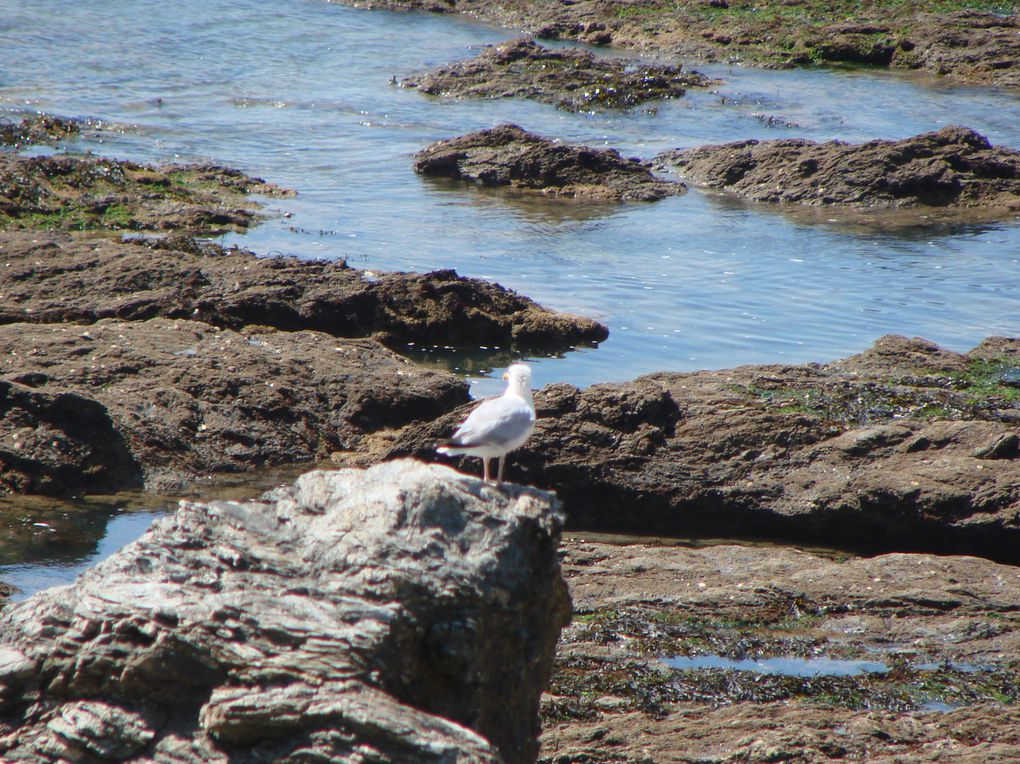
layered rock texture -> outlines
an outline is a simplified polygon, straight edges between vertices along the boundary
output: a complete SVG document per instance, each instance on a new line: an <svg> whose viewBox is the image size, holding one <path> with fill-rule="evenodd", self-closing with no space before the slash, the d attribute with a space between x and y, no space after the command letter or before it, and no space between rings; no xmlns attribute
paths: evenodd
<svg viewBox="0 0 1020 764"><path fill-rule="evenodd" d="M539 486L556 487L574 527L664 535L702 534L746 537L753 534L864 547L871 550L910 549L969 552L1011 561L1020 561L1020 389L1020 339L991 338L963 356L922 340L889 335L862 354L826 365L748 366L719 371L651 374L623 384L598 384L582 390L563 384L550 385L535 395L539 421L530 443L510 457L509 476ZM435 422L409 426L391 453L428 453L428 444L450 430L462 411Z"/></svg>
<svg viewBox="0 0 1020 764"><path fill-rule="evenodd" d="M439 466L397 461L365 471L315 472L252 502L183 503L177 513L154 524L144 536L67 587L48 590L6 610L0 622L0 757L6 761L263 762L531 762L537 753L539 696L549 675L555 641L570 612L556 554L560 517L552 496L527 488L495 489Z"/></svg>
<svg viewBox="0 0 1020 764"><path fill-rule="evenodd" d="M184 238L147 243L29 231L0 231L0 445L0 492L70 495L142 486L156 490L174 490L201 473L242 471L276 464L330 457L333 452L371 451L370 434L442 415L468 399L466 383L448 374L416 367L379 343L398 348L482 344L510 349L563 348L606 338L606 327L589 319L552 312L501 286L457 276L454 272L371 274L346 267L345 263L257 257Z"/></svg>
<svg viewBox="0 0 1020 764"><path fill-rule="evenodd" d="M836 141L820 143L802 139L752 140L693 148L659 155L658 161L677 170L685 179L708 187L724 189L757 201L814 205L846 205L862 207L909 207L921 205L936 207L993 208L1008 212L1020 211L1020 150L993 147L986 138L967 128L954 126L897 141L877 140L858 145Z"/></svg>
<svg viewBox="0 0 1020 764"><path fill-rule="evenodd" d="M372 273L348 267L345 261L313 261L284 257L261 258L249 252L204 245L183 237L152 242L87 239L36 232L0 232L0 254L6 266L0 271L0 322L92 322L106 317L137 321L157 317L192 319L232 330L255 324L282 330L316 330L342 337L372 337L394 348L414 344L516 346L519 350L543 348L563 350L572 345L601 342L609 335L605 326L590 319L546 310L532 300L497 284L461 277L449 270L429 273Z"/></svg>
<svg viewBox="0 0 1020 764"><path fill-rule="evenodd" d="M656 177L640 160L624 158L615 150L570 145L544 138L511 124L507 124L434 143L415 155L414 170L420 174L466 181L488 187L504 187L518 191L539 192L551 196L602 201L653 201L682 193L685 189L683 185Z"/></svg>
<svg viewBox="0 0 1020 764"><path fill-rule="evenodd" d="M598 58L583 49L548 49L526 38L486 48L475 58L402 80L402 86L417 88L430 95L475 98L523 97L554 104L563 109L574 111L629 108L649 101L681 97L688 87L704 87L710 81L701 74L684 72L681 66L653 64L631 60Z"/></svg>

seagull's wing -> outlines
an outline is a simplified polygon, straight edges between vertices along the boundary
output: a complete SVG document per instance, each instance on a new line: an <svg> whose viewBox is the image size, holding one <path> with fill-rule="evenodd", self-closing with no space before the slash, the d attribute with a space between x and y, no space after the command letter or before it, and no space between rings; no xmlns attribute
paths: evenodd
<svg viewBox="0 0 1020 764"><path fill-rule="evenodd" d="M460 426L446 445L457 448L498 447L512 443L530 430L535 421L535 413L521 397L514 395L504 395L484 402L474 409Z"/></svg>

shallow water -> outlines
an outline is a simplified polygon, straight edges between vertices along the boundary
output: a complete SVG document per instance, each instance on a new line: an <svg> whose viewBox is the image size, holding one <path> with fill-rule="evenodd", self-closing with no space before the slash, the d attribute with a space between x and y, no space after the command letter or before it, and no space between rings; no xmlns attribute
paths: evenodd
<svg viewBox="0 0 1020 764"><path fill-rule="evenodd" d="M433 98L390 84L390 79L472 55L482 46L513 35L454 18L360 10L309 0L283 5L251 0L220 6L192 0L171 4L132 0L76 4L37 0L13 4L0 25L8 54L0 64L0 109L95 117L121 126L123 133L73 147L150 161L215 159L297 190L299 197L270 203L290 216L226 240L263 252L346 259L358 267L423 270L444 267L507 284L553 308L592 315L608 323L612 337L597 350L536 361L536 383L624 380L649 371L728 367L745 363L826 361L862 350L888 331L923 336L962 351L986 336L1020 332L1016 298L1020 283L1020 226L1014 222L917 227L891 232L801 219L697 190L659 203L612 206L521 199L417 178L411 169L411 155L432 141L510 120L547 136L612 147L647 159L664 149L753 137L801 136L818 139L900 138L953 123L967 124L999 144L1020 147L1020 100L1015 93L958 86L930 79L853 71L763 71L737 67L693 65L722 81L718 87L643 110L617 114L571 114L546 105L514 100L453 101ZM506 358L439 354L430 358L478 378ZM481 383L477 392L490 393L499 383Z"/></svg>
<svg viewBox="0 0 1020 764"><path fill-rule="evenodd" d="M151 162L215 160L299 191L297 198L268 202L282 215L244 236L224 236L224 243L310 258L346 258L356 267L399 270L446 268L513 287L552 308L591 315L609 324L611 337L602 347L534 361L536 384L625 380L649 371L728 367L747 363L825 361L862 350L888 331L925 337L963 351L987 335L1020 333L1020 224L940 224L936 219L893 232L797 217L697 190L653 204L602 205L519 198L418 178L411 169L412 154L435 140L510 121L544 135L613 148L648 159L664 149L753 137L900 138L956 122L972 127L997 143L1020 148L1020 100L1015 93L957 86L928 79L851 71L762 71L738 67L693 65L722 82L715 89L624 114L574 114L522 100L448 101L391 85L391 79L474 55L481 46L513 37L511 33L448 17L358 10L314 0L161 3L151 0L67 3L56 0L7 0L0 21L0 116L36 111L97 119L115 130L66 147ZM420 359L457 370L473 379L476 394L491 394L501 385L487 373L510 359L487 352L419 352ZM139 530L145 516L115 515L107 534L111 545ZM65 563L62 581L105 551L105 542Z"/></svg>
<svg viewBox="0 0 1020 764"><path fill-rule="evenodd" d="M734 659L719 655L700 655L696 656L676 656L661 659L663 663L673 669L685 671L711 669L731 670L796 677L833 676L856 676L866 674L887 674L892 668L886 663L881 661L858 659L838 659L823 657L807 658L792 656ZM972 664L958 663L922 663L910 667L917 671L951 670L963 673L977 673L986 669Z"/></svg>
<svg viewBox="0 0 1020 764"><path fill-rule="evenodd" d="M733 659L717 655L703 655L701 656L680 656L663 659L663 663L672 668L679 670L718 669L744 671L763 674L773 674L797 677L828 676L852 676L875 673L888 673L889 667L885 664L877 661L836 659L820 657L816 658L778 657L751 659Z"/></svg>

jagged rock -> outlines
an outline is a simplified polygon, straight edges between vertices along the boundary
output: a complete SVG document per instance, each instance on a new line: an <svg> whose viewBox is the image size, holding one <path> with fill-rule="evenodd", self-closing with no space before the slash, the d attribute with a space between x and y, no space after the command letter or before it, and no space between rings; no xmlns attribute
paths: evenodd
<svg viewBox="0 0 1020 764"><path fill-rule="evenodd" d="M658 178L640 160L623 158L616 150L574 146L543 138L514 125L506 124L491 129L479 131L432 144L415 155L414 170L420 174L462 180L486 186L502 186L517 190L539 192L553 196L606 201L653 201L685 192L684 185Z"/></svg>
<svg viewBox="0 0 1020 764"><path fill-rule="evenodd" d="M153 490L173 490L201 473L246 471L265 466L328 457L332 452L370 449L371 434L422 419L430 420L468 400L467 385L452 375L418 367L371 340L340 339L314 331L284 332L255 327L236 332L198 322L157 318L146 321L102 320L88 326L69 324L5 324L0 329L0 490L61 495L109 491L142 485Z"/></svg>
<svg viewBox="0 0 1020 764"><path fill-rule="evenodd" d="M0 755L5 761L264 762L532 762L537 752L539 696L547 680L559 631L569 618L569 602L556 553L561 518L554 497L530 488L488 486L443 467L402 461L362 471L314 472L253 502L183 503L176 514L156 522L143 537L67 586L48 590L6 610L0 620Z"/></svg>
<svg viewBox="0 0 1020 764"><path fill-rule="evenodd" d="M529 39L520 39L485 48L476 58L402 80L402 86L417 88L430 95L482 98L524 97L554 104L561 108L574 111L627 108L649 101L683 96L688 87L705 87L710 81L698 72L684 73L681 66L653 64L631 60L598 58L581 48L549 49Z"/></svg>
<svg viewBox="0 0 1020 764"><path fill-rule="evenodd" d="M546 310L526 297L493 283L461 277L449 270L429 273L370 273L348 267L344 261L315 261L281 257L260 258L249 252L197 245L194 241L180 238L146 244L36 232L0 232L0 249L5 265L0 271L0 322L91 322L104 318L143 320L158 316L192 319L237 330L249 325L263 325L285 330L311 329L345 337L371 336L392 347L416 345L477 345L565 350L574 345L600 342L608 336L607 327L590 319Z"/></svg>
<svg viewBox="0 0 1020 764"><path fill-rule="evenodd" d="M549 385L535 395L538 423L530 442L514 453L510 473L516 480L557 490L573 527L657 535L765 536L861 547L879 551L896 549L967 552L1014 562L1020 561L1020 441L1016 437L1020 414L1016 390L1003 382L1020 364L1020 339L992 338L964 356L922 340L889 335L863 354L826 365L758 366L689 373L656 373L622 384L597 384L583 390L564 384ZM434 422L410 425L390 450L391 455L423 454L464 415L461 408Z"/></svg>
<svg viewBox="0 0 1020 764"><path fill-rule="evenodd" d="M908 207L920 205L941 207L992 208L1008 213L1020 211L1020 151L992 147L986 138L969 129L955 126L897 141L877 140L857 145L836 141L820 143L802 139L752 140L668 152L659 156L658 161L677 170L686 179L709 187L724 189L758 201L815 205L846 205L862 207Z"/></svg>

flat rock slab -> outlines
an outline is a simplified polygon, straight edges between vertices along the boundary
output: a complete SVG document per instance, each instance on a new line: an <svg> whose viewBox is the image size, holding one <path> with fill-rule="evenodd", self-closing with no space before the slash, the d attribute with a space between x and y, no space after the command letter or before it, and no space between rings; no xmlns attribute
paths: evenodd
<svg viewBox="0 0 1020 764"><path fill-rule="evenodd" d="M105 492L143 485L150 490L174 490L202 473L246 471L265 466L327 457L333 452L367 449L370 434L420 420L431 420L468 400L467 385L452 375L420 368L371 340L341 339L313 331L281 332L263 327L238 331L220 329L201 322L158 318L145 321L101 320L89 326L69 324L5 324L0 331L0 481L0 491L60 495Z"/></svg>
<svg viewBox="0 0 1020 764"><path fill-rule="evenodd" d="M6 761L61 762L65 761L206 762L349 761L519 764L534 761L537 748L539 697L550 673L555 643L571 607L556 557L561 518L552 495L526 488L495 489L440 466L398 461L366 471L311 472L290 486L249 502L183 503L174 515L156 522L145 535L68 586L53 588L5 610L0 623L0 756Z"/></svg>
<svg viewBox="0 0 1020 764"><path fill-rule="evenodd" d="M993 208L1000 216L1020 213L1020 151L993 147L986 138L967 128L953 126L898 141L875 140L858 145L835 141L820 143L802 139L752 140L673 151L658 156L657 161L678 171L683 178L711 188L719 188L760 202L865 207L898 207L979 208L983 213Z"/></svg>
<svg viewBox="0 0 1020 764"><path fill-rule="evenodd" d="M434 143L415 155L414 170L422 175L455 179L490 187L504 187L519 191L538 192L554 197L620 202L629 201L654 201L685 192L684 185L656 177L647 165L636 159L625 159L615 150L568 145L530 133L515 125L507 124Z"/></svg>
<svg viewBox="0 0 1020 764"><path fill-rule="evenodd" d="M602 763L766 761L828 762L834 760L937 762L1010 761L1020 758L1018 695L1020 635L1020 570L974 557L891 554L870 558L831 555L790 548L727 544L702 547L645 545L634 539L617 545L569 537L564 542L564 570L575 605L575 621L562 634L549 694L544 697L541 760Z"/></svg>
<svg viewBox="0 0 1020 764"><path fill-rule="evenodd" d="M104 318L142 320L159 316L192 319L237 330L250 325L262 325L284 330L315 330L345 337L372 337L393 348L430 345L566 350L575 345L596 343L608 337L607 327L590 319L546 310L531 300L497 284L460 277L452 269L427 273L378 273L349 268L344 261L314 261L282 257L260 258L249 252L198 245L186 237L153 242L124 242L103 238L86 239L44 232L0 232L0 322L91 322Z"/></svg>
<svg viewBox="0 0 1020 764"><path fill-rule="evenodd" d="M827 365L749 366L719 371L651 374L623 384L598 384L582 390L561 383L536 393L537 429L527 445L510 456L510 479L555 489L564 502L572 527L656 535L769 536L881 550L969 551L1009 561L1020 561L1020 395L1006 381L1020 363L1020 339L991 338L964 356L922 340L889 335L863 354ZM448 433L463 414L461 410L432 423L408 426L390 453L428 455L429 445Z"/></svg>
<svg viewBox="0 0 1020 764"><path fill-rule="evenodd" d="M100 157L61 155L27 157L0 151L0 229L40 229L73 230L97 229L163 231L188 231L207 235L245 229L262 219L256 204L244 198L249 194L284 196L289 192L233 169L215 165L168 165L159 167Z"/></svg>
<svg viewBox="0 0 1020 764"><path fill-rule="evenodd" d="M549 103L570 111L585 111L629 108L650 101L682 97L688 87L706 87L710 81L698 72L684 72L681 66L651 64L635 60L598 58L583 49L549 49L529 39L520 39L485 48L475 58L401 80L401 86L416 88L429 95L468 98L495 98L522 97Z"/></svg>

